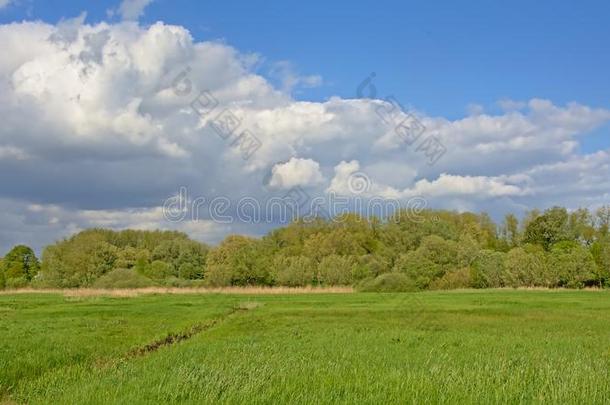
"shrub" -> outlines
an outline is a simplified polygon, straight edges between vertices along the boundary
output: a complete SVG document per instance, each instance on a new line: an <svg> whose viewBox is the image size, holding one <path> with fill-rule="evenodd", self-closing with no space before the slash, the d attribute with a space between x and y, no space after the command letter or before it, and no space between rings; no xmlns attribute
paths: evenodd
<svg viewBox="0 0 610 405"><path fill-rule="evenodd" d="M610 282L610 237L604 237L606 238L601 238L592 245L591 249L591 253L593 256L597 265L597 274L598 284L601 286L608 285Z"/></svg>
<svg viewBox="0 0 610 405"><path fill-rule="evenodd" d="M510 285L514 287L523 286L550 286L547 258L543 250L528 249L529 253L525 248L514 248L508 252L505 258L505 266L506 272L510 280Z"/></svg>
<svg viewBox="0 0 610 405"><path fill-rule="evenodd" d="M151 264L147 265L136 265L136 272L144 276L153 280L161 280L166 278L172 276L173 272L170 265L168 263L158 260L154 260Z"/></svg>
<svg viewBox="0 0 610 405"><path fill-rule="evenodd" d="M552 246L550 256L550 266L554 281L554 286L573 288L581 288L587 285L592 285L596 284L596 274L597 268L592 254L585 248L579 244L574 242L561 242Z"/></svg>
<svg viewBox="0 0 610 405"><path fill-rule="evenodd" d="M193 280L174 277L173 276L159 281L160 284L167 287L188 288L195 288L209 286L204 280L198 280L200 279Z"/></svg>
<svg viewBox="0 0 610 405"><path fill-rule="evenodd" d="M268 268L265 266L259 266L259 253L258 249L262 241L243 236L233 235L226 238L221 244L210 251L207 257L205 277L209 285L216 286L241 285L266 284L269 279Z"/></svg>
<svg viewBox="0 0 610 405"><path fill-rule="evenodd" d="M439 266L439 269L442 275L447 271L454 270L457 265L458 255L458 246L456 242L450 240L446 240L438 236L433 235L424 238L420 246L417 250L421 255Z"/></svg>
<svg viewBox="0 0 610 405"><path fill-rule="evenodd" d="M439 277L443 274L441 267L426 257L423 251L419 250L400 255L395 264L394 268L394 272L404 274L407 278L411 279L416 286L420 289L426 289L434 279Z"/></svg>
<svg viewBox="0 0 610 405"><path fill-rule="evenodd" d="M156 285L152 280L132 270L126 269L115 269L102 276L92 284L96 288L118 289L123 288L142 288Z"/></svg>
<svg viewBox="0 0 610 405"><path fill-rule="evenodd" d="M433 281L430 285L430 289L448 290L453 289L468 288L472 286L472 277L470 268L463 268L458 270L447 272L444 276L439 279Z"/></svg>
<svg viewBox="0 0 610 405"><path fill-rule="evenodd" d="M368 278L372 278L376 277L381 274L390 271L389 266L387 262L381 256L374 254L368 254L366 255L360 256L354 266L352 274L355 281L359 281Z"/></svg>
<svg viewBox="0 0 610 405"><path fill-rule="evenodd" d="M273 269L273 274L275 282L278 285L293 287L303 286L312 284L314 277L314 265L312 260L307 257L301 256L295 256L287 257L277 256L274 262Z"/></svg>
<svg viewBox="0 0 610 405"><path fill-rule="evenodd" d="M471 267L472 286L475 288L496 288L510 285L510 281L507 276L505 269L505 253L484 249L479 252Z"/></svg>
<svg viewBox="0 0 610 405"><path fill-rule="evenodd" d="M319 263L317 277L319 282L324 285L351 285L354 279L353 274L356 262L352 257L348 256L331 255L326 257Z"/></svg>
<svg viewBox="0 0 610 405"><path fill-rule="evenodd" d="M24 287L28 286L29 282L28 281L25 277L16 277L12 278L8 278L5 283L6 283L5 288L12 289L24 288Z"/></svg>
<svg viewBox="0 0 610 405"><path fill-rule="evenodd" d="M359 284L358 289L363 292L408 292L417 291L418 288L414 281L404 274L394 272L390 272L381 275L373 279L364 280Z"/></svg>

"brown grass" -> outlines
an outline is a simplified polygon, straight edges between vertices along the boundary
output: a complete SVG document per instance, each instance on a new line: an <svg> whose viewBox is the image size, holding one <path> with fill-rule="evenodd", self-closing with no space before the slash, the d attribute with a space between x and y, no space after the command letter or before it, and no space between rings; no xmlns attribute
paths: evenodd
<svg viewBox="0 0 610 405"><path fill-rule="evenodd" d="M93 289L89 288L67 289L31 289L31 288L0 291L0 295L17 294L62 294L67 297L87 297L100 296L123 297L132 297L149 294L223 294L264 295L295 294L312 294L325 293L342 294L355 292L352 287L256 287L233 287L211 288L182 288L170 287L166 288L158 287L151 287L135 289Z"/></svg>

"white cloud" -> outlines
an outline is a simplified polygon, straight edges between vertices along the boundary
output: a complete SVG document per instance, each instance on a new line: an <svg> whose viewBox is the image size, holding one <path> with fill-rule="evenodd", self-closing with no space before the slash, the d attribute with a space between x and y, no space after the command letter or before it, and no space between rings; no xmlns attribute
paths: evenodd
<svg viewBox="0 0 610 405"><path fill-rule="evenodd" d="M223 43L195 41L186 28L158 23L145 27L132 22L87 24L83 16L54 25L34 21L0 26L0 41L4 50L0 65L0 179L1 184L0 247L16 242L47 243L54 237L88 226L132 227L147 228L167 226L159 216L161 202L185 184L194 196L225 196L232 199L248 196L263 199L295 186L306 187L312 196L332 191L350 195L350 177L356 173L369 179L366 195L405 199L419 194L429 199L431 206L461 209L510 209L563 204L570 206L599 204L608 199L610 152L602 151L584 156L577 151L582 137L610 121L610 110L578 104L556 105L548 100L534 99L524 103L502 102L507 112L493 116L477 108L476 114L456 120L417 114L426 129L422 139L433 134L443 142L448 152L432 167L416 143L408 147L379 114L387 105L378 100L332 98L323 102L297 101L288 93L302 85L315 84L318 80L292 77L294 69L276 85L253 70L261 55L245 54ZM247 129L261 141L261 147L245 162L234 136L224 140L210 127L210 121L223 110L230 110L240 122L237 134ZM209 218L202 218L206 225L191 223L173 225L203 239L217 240L228 228L209 224ZM189 105L206 88L218 103L213 113L200 117ZM261 229L248 228L247 233L258 233ZM26 207L45 207L38 211Z"/></svg>
<svg viewBox="0 0 610 405"><path fill-rule="evenodd" d="M288 162L276 164L272 169L272 175L269 184L270 187L284 189L288 189L299 186L304 187L314 186L324 182L324 178L321 172L319 163L311 159L307 159L291 158Z"/></svg>
<svg viewBox="0 0 610 405"><path fill-rule="evenodd" d="M119 6L117 10L109 10L109 15L111 16L117 13L120 15L123 20L138 20L144 13L145 8L154 0L123 0Z"/></svg>
<svg viewBox="0 0 610 405"><path fill-rule="evenodd" d="M0 0L0 9L2 9L8 6L9 5L14 1L12 0Z"/></svg>
<svg viewBox="0 0 610 405"><path fill-rule="evenodd" d="M297 73L293 64L287 61L281 61L273 64L269 74L270 77L278 80L282 91L289 93L298 88L308 88L319 87L323 81L321 76L317 75L301 75Z"/></svg>

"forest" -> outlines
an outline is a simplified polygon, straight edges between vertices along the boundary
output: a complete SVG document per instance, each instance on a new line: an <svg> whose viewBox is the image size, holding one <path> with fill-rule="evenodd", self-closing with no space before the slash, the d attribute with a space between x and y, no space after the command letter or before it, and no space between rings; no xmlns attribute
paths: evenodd
<svg viewBox="0 0 610 405"><path fill-rule="evenodd" d="M610 287L610 206L604 206L592 212L586 208L570 211L560 207L530 211L520 220L510 213L498 225L486 214L425 209L417 220L398 212L387 218L364 218L354 214L343 215L331 220L296 221L259 238L237 235L228 236L215 247L192 240L184 233L173 231L157 231L89 229L45 247L39 260L31 247L17 245L0 260L0 287L10 289L27 287L38 288L132 288L154 286L199 287L246 286L354 286L357 290L387 292L473 288L527 287L560 288Z"/></svg>

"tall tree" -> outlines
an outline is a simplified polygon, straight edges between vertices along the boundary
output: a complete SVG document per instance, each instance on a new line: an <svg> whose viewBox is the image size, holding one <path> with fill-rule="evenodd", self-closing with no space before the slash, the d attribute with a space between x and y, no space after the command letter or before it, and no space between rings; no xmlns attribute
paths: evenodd
<svg viewBox="0 0 610 405"><path fill-rule="evenodd" d="M542 245L548 251L553 244L562 241L573 240L569 232L568 221L568 214L566 208L554 207L545 211L543 215L539 216L527 224L523 240L527 243Z"/></svg>
<svg viewBox="0 0 610 405"><path fill-rule="evenodd" d="M1 270L7 282L13 279L22 279L29 283L37 274L40 267L39 262L34 252L30 247L23 245L17 245L3 258Z"/></svg>
<svg viewBox="0 0 610 405"><path fill-rule="evenodd" d="M512 213L506 215L503 222L502 227L501 233L503 238L506 242L508 246L512 248L518 246L520 237L519 230L519 222L516 216Z"/></svg>

